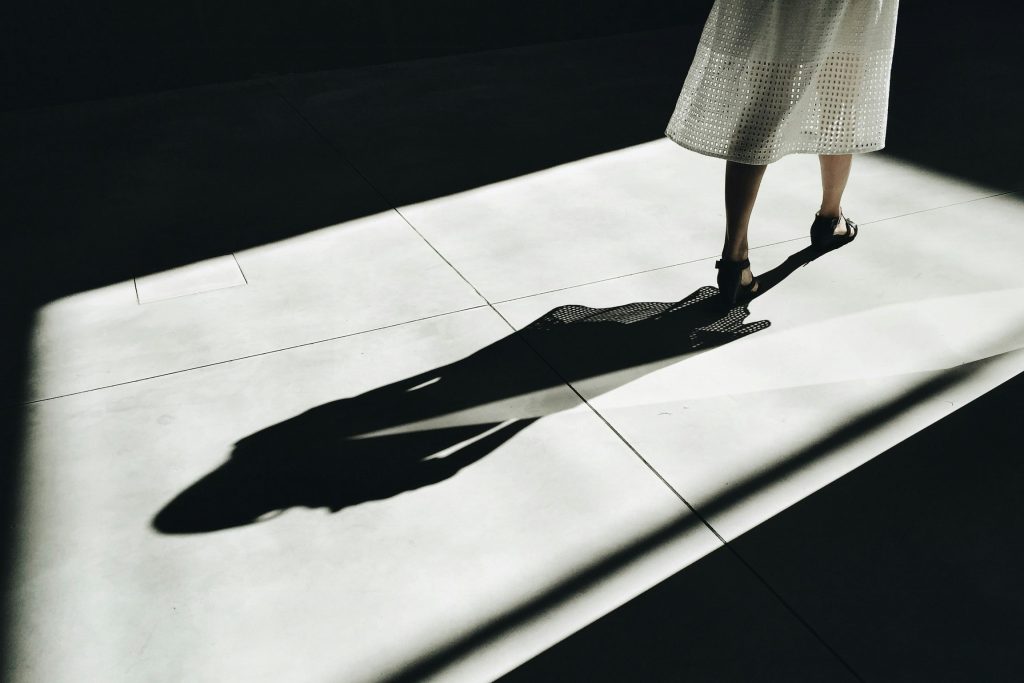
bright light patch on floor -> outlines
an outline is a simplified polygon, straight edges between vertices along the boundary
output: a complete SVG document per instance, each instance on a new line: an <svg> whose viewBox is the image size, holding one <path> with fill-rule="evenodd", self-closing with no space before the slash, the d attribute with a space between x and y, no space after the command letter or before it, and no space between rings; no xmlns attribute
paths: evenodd
<svg viewBox="0 0 1024 683"><path fill-rule="evenodd" d="M235 254L248 286L225 286L140 307L132 281L56 300L37 314L27 412L23 522L15 581L12 681L293 679L297 660L308 680L370 680L462 639L659 528L681 530L575 595L559 599L451 664L443 680L484 680L498 675L716 548L718 541L636 457L633 448L728 540L754 526L1024 369L1024 316L1017 260L1024 247L1024 201L876 154L857 159L844 206L863 228L857 242L799 269L751 305L751 320L771 320L771 327L720 347L574 377L572 391L558 380L572 371L507 336L561 305L605 307L640 301L676 301L714 280L712 263L721 243L721 164L660 140L327 228ZM307 463L331 447L383 478L382 492L352 497L333 515L314 497L256 513L255 523L205 533L160 535L151 524L160 507L224 464L247 438L267 461ZM788 157L768 170L751 230L754 270L766 272L803 247L816 202L818 170L813 157ZM435 482L417 470L490 443L483 456ZM793 457L854 425L834 449L802 460ZM395 492L388 467L410 478ZM453 377L467 396L450 396Z"/></svg>
<svg viewBox="0 0 1024 683"><path fill-rule="evenodd" d="M441 377L436 377L416 385L407 389L410 392L418 390L435 383L440 381Z"/></svg>

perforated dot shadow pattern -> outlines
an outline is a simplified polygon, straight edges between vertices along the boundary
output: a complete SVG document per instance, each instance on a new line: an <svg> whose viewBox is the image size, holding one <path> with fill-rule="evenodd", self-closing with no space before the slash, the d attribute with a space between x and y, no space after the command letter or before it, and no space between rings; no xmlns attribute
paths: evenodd
<svg viewBox="0 0 1024 683"><path fill-rule="evenodd" d="M739 305L727 311L722 311L718 302L719 291L716 287L704 286L677 302L637 302L606 308L593 308L576 304L564 305L552 310L523 329L529 335L550 333L571 328L582 330L583 326L599 324L621 326L638 324L651 326L658 325L661 333L679 333L678 351L693 350L727 343L769 327L771 322L766 320L744 323L750 312L746 306ZM681 329L673 329L673 322L681 323Z"/></svg>
<svg viewBox="0 0 1024 683"><path fill-rule="evenodd" d="M683 147L707 155L749 164L769 164L791 153L838 154L869 152L884 148L898 0L716 0L702 33L699 44L664 135Z"/></svg>

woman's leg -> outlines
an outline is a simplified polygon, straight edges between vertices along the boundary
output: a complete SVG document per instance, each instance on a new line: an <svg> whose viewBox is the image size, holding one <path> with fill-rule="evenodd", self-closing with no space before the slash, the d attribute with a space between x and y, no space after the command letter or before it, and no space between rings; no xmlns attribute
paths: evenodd
<svg viewBox="0 0 1024 683"><path fill-rule="evenodd" d="M768 166L744 164L727 160L725 178L726 233L722 254L723 260L740 261L748 257L748 245L747 236L749 221L763 175ZM753 278L748 268L743 274L741 284L749 284Z"/></svg>
<svg viewBox="0 0 1024 683"><path fill-rule="evenodd" d="M819 155L822 184L822 200L819 215L826 217L838 217L842 214L840 204L848 179L852 163L852 153L842 155ZM845 222L840 221L836 229L836 234L844 234L846 230Z"/></svg>

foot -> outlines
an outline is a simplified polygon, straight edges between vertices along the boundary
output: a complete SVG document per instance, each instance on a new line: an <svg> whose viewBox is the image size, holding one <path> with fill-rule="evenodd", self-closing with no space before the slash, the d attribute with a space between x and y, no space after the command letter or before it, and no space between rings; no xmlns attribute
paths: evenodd
<svg viewBox="0 0 1024 683"><path fill-rule="evenodd" d="M735 260L724 258L716 262L715 267L719 271L717 279L721 302L726 309L732 308L738 304L744 304L748 302L758 294L759 280L751 274L749 259Z"/></svg>
<svg viewBox="0 0 1024 683"><path fill-rule="evenodd" d="M741 271L740 280L740 285L748 290L752 294L757 292L759 285L752 273L750 267L746 267ZM747 252L743 251L741 255L730 254L726 252L723 252L722 260L729 262L739 262L747 260L748 256Z"/></svg>
<svg viewBox="0 0 1024 683"><path fill-rule="evenodd" d="M827 212L820 210L815 214L816 218L839 219L832 234L836 236L846 237L852 234L852 228L847 224L847 220L841 208L837 211L831 211Z"/></svg>
<svg viewBox="0 0 1024 683"><path fill-rule="evenodd" d="M754 277L750 268L748 267L743 270L741 274L740 285L746 288L749 288L749 291L752 295L758 291L759 283Z"/></svg>
<svg viewBox="0 0 1024 683"><path fill-rule="evenodd" d="M842 210L833 213L820 210L816 213L810 231L812 244L820 248L829 249L835 248L851 241L857 236L858 228L855 223L843 215Z"/></svg>

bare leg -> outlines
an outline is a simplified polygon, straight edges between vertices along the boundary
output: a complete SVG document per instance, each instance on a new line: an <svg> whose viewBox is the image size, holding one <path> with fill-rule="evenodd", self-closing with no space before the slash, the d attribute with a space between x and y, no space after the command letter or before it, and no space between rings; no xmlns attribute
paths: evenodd
<svg viewBox="0 0 1024 683"><path fill-rule="evenodd" d="M762 165L751 165L727 161L725 179L726 233L722 254L724 260L740 261L748 257L748 243L747 236L749 221L763 175L768 166ZM752 274L748 268L742 273L741 284L749 284L752 280Z"/></svg>
<svg viewBox="0 0 1024 683"><path fill-rule="evenodd" d="M852 153L843 155L819 155L822 184L822 198L819 215L826 217L841 217L841 199L847 184L852 163ZM840 221L836 229L836 234L844 234L846 230L844 222Z"/></svg>

